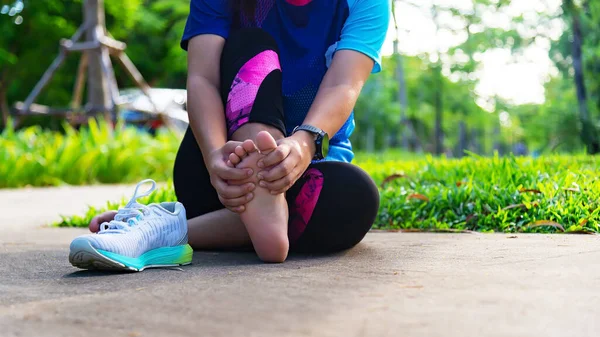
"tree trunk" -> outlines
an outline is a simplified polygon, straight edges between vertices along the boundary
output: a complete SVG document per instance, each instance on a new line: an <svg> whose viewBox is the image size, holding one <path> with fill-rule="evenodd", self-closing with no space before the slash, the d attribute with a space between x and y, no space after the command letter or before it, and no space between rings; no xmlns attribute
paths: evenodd
<svg viewBox="0 0 600 337"><path fill-rule="evenodd" d="M366 147L366 151L370 153L375 151L375 130L374 126L370 125L369 125L367 130L366 137L366 143L365 141Z"/></svg>
<svg viewBox="0 0 600 337"><path fill-rule="evenodd" d="M471 133L470 142L473 151L478 154L481 155L483 154L483 145L481 137L484 133L479 129L473 129Z"/></svg>
<svg viewBox="0 0 600 337"><path fill-rule="evenodd" d="M409 146L409 134L411 131L409 126L407 122L407 118L406 113L408 105L407 101L406 86L402 61L402 57L398 50L398 43L397 38L394 41L394 51L396 58L397 65L396 66L396 79L398 83L399 87L398 98L400 105L400 120L402 127L402 146L404 150L408 150Z"/></svg>
<svg viewBox="0 0 600 337"><path fill-rule="evenodd" d="M398 24L395 13L397 0L392 0L392 14L394 22L395 34L393 44L393 52L395 55L397 65L396 66L396 79L399 85L398 98L400 105L400 122L402 126L402 146L404 150L409 150L411 142L415 146L415 150L419 152L421 151L421 145L414 127L411 120L407 118L408 102L407 88L405 78L405 74L403 66L403 58L399 51L398 32Z"/></svg>
<svg viewBox="0 0 600 337"><path fill-rule="evenodd" d="M443 133L442 127L443 117L443 83L441 69L442 71L442 64L440 58L440 52L436 50L436 62L431 69L434 71L433 77L434 87L433 89L435 93L434 98L435 119L434 134L434 154L439 155L444 154ZM435 44L439 46L438 35L440 28L438 21L438 7L434 4L431 8L431 12L435 29Z"/></svg>
<svg viewBox="0 0 600 337"><path fill-rule="evenodd" d="M8 124L9 112L9 108L6 95L6 90L4 85L4 81L0 78L0 109L2 113L1 125L0 126L2 128L6 127Z"/></svg>
<svg viewBox="0 0 600 337"><path fill-rule="evenodd" d="M457 157L461 159L464 155L466 149L467 151L468 146L468 142L467 129L466 123L463 118L459 123L459 135L458 150Z"/></svg>
<svg viewBox="0 0 600 337"><path fill-rule="evenodd" d="M103 57L101 48L87 51L88 59L88 76L87 87L89 108L96 110L113 109L113 103L109 83L107 77L103 75ZM84 22L89 25L86 34L86 41L98 41L100 37L106 35L105 26L104 0L86 0L83 9Z"/></svg>
<svg viewBox="0 0 600 337"><path fill-rule="evenodd" d="M385 131L384 132L382 142L382 151L385 151L391 147L392 141L392 137L393 137L392 133Z"/></svg>
<svg viewBox="0 0 600 337"><path fill-rule="evenodd" d="M493 149L494 152L498 152L499 156L500 155L504 154L502 152L500 134L500 122L498 119L497 123L494 128L493 137L494 138Z"/></svg>
<svg viewBox="0 0 600 337"><path fill-rule="evenodd" d="M580 13L571 0L565 0L565 5L570 11L572 19L572 28L573 34L572 49L572 53L575 83L582 127L581 139L586 144L588 153L593 154L600 153L600 142L596 128L590 117L587 105L587 94L584 76L582 51L583 37L580 20Z"/></svg>
<svg viewBox="0 0 600 337"><path fill-rule="evenodd" d="M441 70L441 64L436 64L433 69L435 73L434 76L435 82L436 84L434 89L435 91L435 99L434 103L435 109L435 117L434 140L434 152L436 155L440 155L444 152L442 123L443 121L443 84Z"/></svg>

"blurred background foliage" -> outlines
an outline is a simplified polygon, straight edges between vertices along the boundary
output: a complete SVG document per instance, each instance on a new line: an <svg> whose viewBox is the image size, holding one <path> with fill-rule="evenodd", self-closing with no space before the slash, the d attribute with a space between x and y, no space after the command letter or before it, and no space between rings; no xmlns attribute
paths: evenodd
<svg viewBox="0 0 600 337"><path fill-rule="evenodd" d="M357 149L369 152L393 148L419 153L445 154L452 157L461 157L468 151L488 156L494 152L538 155L550 152L600 152L599 120L600 104L600 0L562 0L556 10L551 10L540 0L539 10L535 15L505 14L515 0L422 1L394 0L393 5L396 10L390 31L393 42L392 52L385 57L383 71L368 82L356 107L356 130L353 141ZM0 0L0 107L5 113L18 101L23 101L58 52L58 40L71 36L80 24L82 0ZM127 52L151 86L169 88L185 88L186 70L186 53L179 48L179 41L189 9L189 0L105 0L108 29L115 38L128 44ZM524 104L496 95L483 95L477 91L484 55L491 50L508 50L515 62L521 61L529 47L536 44L548 45L547 53L554 66L544 83L545 98L543 102ZM449 34L461 38L452 46L414 54L403 52L406 41L397 38L403 18L397 13L408 6L426 14L440 40ZM77 56L70 56L38 101L51 106L67 106L71 97L77 65ZM117 80L121 88L134 86L117 65ZM508 23L499 26L491 19L495 14L509 17Z"/></svg>

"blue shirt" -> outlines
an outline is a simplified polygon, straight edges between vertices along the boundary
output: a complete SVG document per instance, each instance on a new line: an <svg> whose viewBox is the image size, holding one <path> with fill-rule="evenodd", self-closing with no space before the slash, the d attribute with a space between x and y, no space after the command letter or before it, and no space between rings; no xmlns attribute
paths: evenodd
<svg viewBox="0 0 600 337"><path fill-rule="evenodd" d="M253 20L237 15L232 14L228 0L191 0L190 10L180 47L186 50L189 40L195 36L203 34L216 34L226 39L232 29L259 27L271 34L278 43L283 81L283 99L286 129L289 134L298 125L302 124L315 98L321 82L336 51L346 49L363 53L374 61L373 73L381 71L381 50L388 28L391 10L390 0L257 0L256 16ZM354 156L349 138L354 130L354 112L340 129L330 140L330 149L326 160L351 162Z"/></svg>

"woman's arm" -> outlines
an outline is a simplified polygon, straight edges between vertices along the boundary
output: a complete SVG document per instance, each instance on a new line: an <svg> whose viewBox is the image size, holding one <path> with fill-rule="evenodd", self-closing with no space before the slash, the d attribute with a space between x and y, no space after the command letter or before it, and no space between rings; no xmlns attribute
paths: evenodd
<svg viewBox="0 0 600 337"><path fill-rule="evenodd" d="M374 64L373 60L361 53L350 50L341 50L335 53L333 61L322 82L316 97L303 123L317 127L325 131L328 135L333 136L340 130L349 117L355 105L361 91L373 68ZM299 141L306 142L311 149L311 159L316 150L314 147L314 136L306 132L299 132L292 136Z"/></svg>
<svg viewBox="0 0 600 337"><path fill-rule="evenodd" d="M351 113L362 88L373 68L374 64L373 60L364 54L351 50L340 50L335 54L332 63L321 84L316 97L303 123L320 128L330 135L336 134L346 121ZM298 132L278 142L277 149L265 157L261 163L259 160L259 167L277 166L259 173L260 184L276 194L285 192L296 182L310 164L316 151L313 134L306 132Z"/></svg>
<svg viewBox="0 0 600 337"><path fill-rule="evenodd" d="M389 25L391 6L390 0L352 0L349 15L342 29L340 40L336 45L332 62L322 82L316 97L303 123L320 128L332 136L337 133L349 116L355 104L361 90L370 73L381 71L381 49L384 42ZM262 167L276 166L258 174L265 179L260 183L275 193L284 192L291 187L307 168L311 161L315 152L314 135L307 132L299 132L281 141L277 149L265 158Z"/></svg>
<svg viewBox="0 0 600 337"><path fill-rule="evenodd" d="M227 181L243 180L253 173L247 170L229 167L227 161L229 156L241 142L227 141L227 135L224 109L219 91L220 81L220 60L225 40L220 36L209 34L203 34L191 38L188 45L188 78L187 82L188 102L188 112L191 129L200 148L213 185L219 196L221 203L233 211L239 212L243 211L243 205L250 200L249 194L256 187L252 184L236 186L230 185Z"/></svg>
<svg viewBox="0 0 600 337"><path fill-rule="evenodd" d="M220 69L220 59L225 41L221 36L205 34L196 36L189 41L188 48L188 76L187 80L188 100L188 111L191 128L203 154L207 154L222 147L227 141L226 125L223 104L219 93L220 79L219 73ZM205 161L209 159L205 156Z"/></svg>

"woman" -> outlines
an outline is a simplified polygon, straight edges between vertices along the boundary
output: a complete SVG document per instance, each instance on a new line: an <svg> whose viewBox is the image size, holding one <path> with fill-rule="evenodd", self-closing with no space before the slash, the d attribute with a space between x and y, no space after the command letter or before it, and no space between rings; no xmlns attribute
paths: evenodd
<svg viewBox="0 0 600 337"><path fill-rule="evenodd" d="M290 250L302 252L331 252L350 248L362 240L374 221L379 205L379 195L375 185L365 172L351 164L353 154L349 139L354 127L352 110L368 74L380 71L380 51L388 28L390 7L388 0L235 0L192 0L190 13L181 43L182 48L188 51L188 107L190 124L177 155L174 171L174 184L177 197L187 210L190 245L196 249L217 249L240 248L252 245L260 258L266 262L284 262ZM110 220L114 213L106 213L93 220L89 227L95 231L101 222Z"/></svg>

